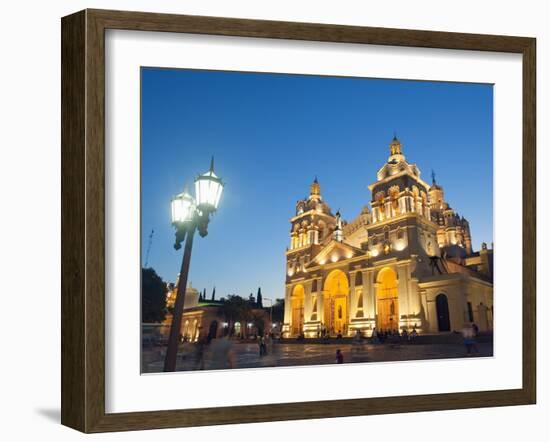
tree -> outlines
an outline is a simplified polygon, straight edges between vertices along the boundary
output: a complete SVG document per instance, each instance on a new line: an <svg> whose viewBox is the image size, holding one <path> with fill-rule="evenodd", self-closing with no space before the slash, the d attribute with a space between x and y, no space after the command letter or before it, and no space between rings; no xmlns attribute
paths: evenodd
<svg viewBox="0 0 550 442"><path fill-rule="evenodd" d="M164 320L166 313L166 295L167 285L157 274L153 268L142 268L142 322L147 323L153 322L158 323Z"/></svg>
<svg viewBox="0 0 550 442"><path fill-rule="evenodd" d="M252 312L251 313L251 321L254 327L256 328L258 336L264 336L265 326L264 312L254 311Z"/></svg>
<svg viewBox="0 0 550 442"><path fill-rule="evenodd" d="M215 295L216 289L214 285L211 297L211 300L214 301L215 299Z"/></svg>
<svg viewBox="0 0 550 442"><path fill-rule="evenodd" d="M273 303L272 312L272 318L273 322L283 322L284 318L284 299L276 299L274 305Z"/></svg>
<svg viewBox="0 0 550 442"><path fill-rule="evenodd" d="M256 300L257 306L259 308L263 308L263 301L262 297L261 288L260 286L258 289Z"/></svg>
<svg viewBox="0 0 550 442"><path fill-rule="evenodd" d="M228 324L229 330L233 330L235 322L240 321L241 323L241 331L246 324L245 324L251 313L251 307L247 301L239 296L233 295L229 295L225 302L218 309L218 314L223 317Z"/></svg>

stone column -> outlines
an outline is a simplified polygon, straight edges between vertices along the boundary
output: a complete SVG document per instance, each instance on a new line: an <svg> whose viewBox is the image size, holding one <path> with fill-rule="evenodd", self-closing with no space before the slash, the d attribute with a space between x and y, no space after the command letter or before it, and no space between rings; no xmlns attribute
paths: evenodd
<svg viewBox="0 0 550 442"><path fill-rule="evenodd" d="M317 280L317 321L323 322L324 321L323 300L322 279L322 277L318 277Z"/></svg>
<svg viewBox="0 0 550 442"><path fill-rule="evenodd" d="M311 295L312 281L302 283L303 287L304 285L304 323L310 322L311 318L312 307L311 300Z"/></svg>
<svg viewBox="0 0 550 442"><path fill-rule="evenodd" d="M363 299L364 313L366 318L371 319L375 319L376 303L376 296L374 284L374 270L364 270L363 273Z"/></svg>
<svg viewBox="0 0 550 442"><path fill-rule="evenodd" d="M287 337L290 330L291 318L292 314L291 305L292 285L286 285L285 295L284 314L283 332Z"/></svg>
<svg viewBox="0 0 550 442"><path fill-rule="evenodd" d="M420 290L418 286L418 279L410 277L409 282L409 298L411 313L417 316L421 317L422 308L422 304L420 294Z"/></svg>
<svg viewBox="0 0 550 442"><path fill-rule="evenodd" d="M410 264L408 263L397 265L398 285L399 313L400 318L399 323L400 330L403 327L409 328L412 327L411 322L420 322L416 319L420 312L420 298L418 294L418 290L413 290L411 279Z"/></svg>
<svg viewBox="0 0 550 442"><path fill-rule="evenodd" d="M422 308L424 312L423 324L419 324L419 327L422 326L424 332L428 331L427 328L429 326L431 318L430 314L431 314L428 304L427 294L426 290L420 290L419 288L419 295Z"/></svg>
<svg viewBox="0 0 550 442"><path fill-rule="evenodd" d="M374 326L378 328L377 313L377 304L376 295L379 289L380 285L380 283L376 282L373 281L372 286L372 296L370 296L372 300L372 316L374 320Z"/></svg>
<svg viewBox="0 0 550 442"><path fill-rule="evenodd" d="M427 315L429 319L427 326L424 327L425 331L435 333L438 331L438 322L436 304L434 295L435 294L431 293L427 295Z"/></svg>
<svg viewBox="0 0 550 442"><path fill-rule="evenodd" d="M349 280L349 293L347 299L347 321L348 326L352 318L354 318L356 314L356 306L357 304L355 300L355 276L356 272L349 272L348 276Z"/></svg>

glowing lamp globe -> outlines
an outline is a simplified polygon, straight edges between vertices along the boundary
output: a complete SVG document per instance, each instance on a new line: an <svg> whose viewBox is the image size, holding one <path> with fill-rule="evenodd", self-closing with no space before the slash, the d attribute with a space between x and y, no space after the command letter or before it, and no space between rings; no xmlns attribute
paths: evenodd
<svg viewBox="0 0 550 442"><path fill-rule="evenodd" d="M171 202L172 222L174 224L181 223L185 223L191 221L193 217L196 208L195 201L191 195L186 191L185 191L180 194L174 197Z"/></svg>
<svg viewBox="0 0 550 442"><path fill-rule="evenodd" d="M197 207L202 210L212 212L217 210L223 189L223 185L222 181L214 172L214 162L212 157L209 171L197 177L195 181L195 188Z"/></svg>

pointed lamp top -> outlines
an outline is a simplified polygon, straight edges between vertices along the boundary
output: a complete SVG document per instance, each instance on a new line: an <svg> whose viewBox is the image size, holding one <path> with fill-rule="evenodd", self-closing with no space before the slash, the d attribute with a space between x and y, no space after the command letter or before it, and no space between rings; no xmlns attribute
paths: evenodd
<svg viewBox="0 0 550 442"><path fill-rule="evenodd" d="M214 211L217 209L218 205L224 185L222 181L214 172L214 158L212 155L209 170L205 173L197 177L195 181L195 189L197 204L201 210Z"/></svg>

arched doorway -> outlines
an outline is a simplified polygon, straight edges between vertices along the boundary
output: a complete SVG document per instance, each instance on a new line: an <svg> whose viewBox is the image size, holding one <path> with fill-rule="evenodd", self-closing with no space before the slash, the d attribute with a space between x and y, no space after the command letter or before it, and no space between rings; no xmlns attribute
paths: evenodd
<svg viewBox="0 0 550 442"><path fill-rule="evenodd" d="M234 335L238 337L241 337L241 324L238 320L234 325Z"/></svg>
<svg viewBox="0 0 550 442"><path fill-rule="evenodd" d="M451 330L450 323L448 300L446 294L440 294L436 296L436 310L438 322L438 332L447 332Z"/></svg>
<svg viewBox="0 0 550 442"><path fill-rule="evenodd" d="M377 279L378 286L376 295L377 315L377 328L380 330L395 330L399 329L399 308L397 282L397 276L394 270L388 267L385 267L379 273Z"/></svg>
<svg viewBox="0 0 550 442"><path fill-rule="evenodd" d="M340 270L333 270L327 277L324 284L324 324L328 333L332 335L338 334L347 335L348 322L347 303L348 305L349 287L348 278L344 272Z"/></svg>
<svg viewBox="0 0 550 442"><path fill-rule="evenodd" d="M184 322L183 331L181 334L181 337L185 340L189 339L188 338L189 326L189 320L187 320Z"/></svg>
<svg viewBox="0 0 550 442"><path fill-rule="evenodd" d="M304 315L304 303L305 293L304 288L300 283L294 287L292 294L291 301L291 332L293 336L301 334L303 329Z"/></svg>
<svg viewBox="0 0 550 442"><path fill-rule="evenodd" d="M191 342L195 342L197 338L198 323L198 319L194 319L193 323L190 329L189 335L189 339Z"/></svg>

